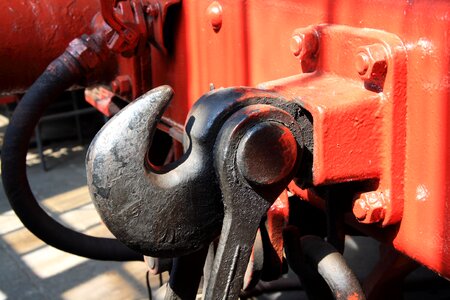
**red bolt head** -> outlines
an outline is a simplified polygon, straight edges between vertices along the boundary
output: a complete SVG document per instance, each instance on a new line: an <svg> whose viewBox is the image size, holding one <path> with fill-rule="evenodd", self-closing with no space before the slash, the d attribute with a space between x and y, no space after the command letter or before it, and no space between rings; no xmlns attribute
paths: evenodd
<svg viewBox="0 0 450 300"><path fill-rule="evenodd" d="M385 218L384 217L385 212L383 207L377 207L372 209L371 208L368 213L365 220L365 223L376 223L381 221Z"/></svg>
<svg viewBox="0 0 450 300"><path fill-rule="evenodd" d="M371 79L382 78L386 74L387 66L387 51L384 45L380 44L373 44L366 46L360 47L356 56L355 65L356 71L360 74L361 79L367 80Z"/></svg>
<svg viewBox="0 0 450 300"><path fill-rule="evenodd" d="M222 7L220 3L216 1L214 1L208 6L207 11L207 15L211 25L214 31L217 32L221 29L222 23Z"/></svg>
<svg viewBox="0 0 450 300"><path fill-rule="evenodd" d="M85 68L90 70L95 68L100 61L99 55L95 51L96 45L92 38L87 36L83 36L82 38L78 38L70 42L67 50L71 55L75 57L80 64Z"/></svg>
<svg viewBox="0 0 450 300"><path fill-rule="evenodd" d="M374 191L372 192L367 192L360 195L359 199L355 200L353 207L353 213L359 222L367 224L375 223L379 222L383 220L385 215L385 200L382 192Z"/></svg>
<svg viewBox="0 0 450 300"><path fill-rule="evenodd" d="M369 67L369 58L367 54L362 52L361 52L357 54L355 61L355 67L357 71L360 75L364 75L367 71Z"/></svg>
<svg viewBox="0 0 450 300"><path fill-rule="evenodd" d="M303 39L304 37L298 34L296 34L292 36L290 43L290 47L291 51L295 56L299 56L302 50L303 44Z"/></svg>
<svg viewBox="0 0 450 300"><path fill-rule="evenodd" d="M114 93L119 95L122 96L128 95L131 91L132 90L132 86L130 78L126 75L118 75L111 83L111 88Z"/></svg>
<svg viewBox="0 0 450 300"><path fill-rule="evenodd" d="M315 28L311 27L304 28L295 30L290 41L290 50L301 62L303 72L310 72L314 71L316 65L318 52L319 48L319 35Z"/></svg>
<svg viewBox="0 0 450 300"><path fill-rule="evenodd" d="M362 199L358 199L354 202L353 207L353 213L358 220L361 221L365 219L366 218L368 209L365 203Z"/></svg>

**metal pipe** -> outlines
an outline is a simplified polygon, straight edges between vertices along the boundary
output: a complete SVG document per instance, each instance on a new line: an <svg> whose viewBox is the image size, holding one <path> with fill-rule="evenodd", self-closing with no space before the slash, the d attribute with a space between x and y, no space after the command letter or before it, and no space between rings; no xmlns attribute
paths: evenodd
<svg viewBox="0 0 450 300"><path fill-rule="evenodd" d="M344 299L362 300L366 298L358 280L352 270L350 269L342 255L330 244L325 241L321 238L316 236L305 236L301 238L302 250L307 263L316 268L318 272L327 283L333 294L336 300L346 300Z"/></svg>
<svg viewBox="0 0 450 300"><path fill-rule="evenodd" d="M298 276L302 283L307 294L310 299L363 300L365 299L365 295L358 280L353 272L346 263L342 255L330 244L318 236L306 236L300 237L298 228L289 225L284 232L285 248L287 259L291 268Z"/></svg>

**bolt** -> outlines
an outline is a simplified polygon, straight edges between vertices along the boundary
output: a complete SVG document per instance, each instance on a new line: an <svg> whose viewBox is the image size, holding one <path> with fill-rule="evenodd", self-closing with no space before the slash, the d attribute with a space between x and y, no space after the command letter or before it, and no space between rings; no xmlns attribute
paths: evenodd
<svg viewBox="0 0 450 300"><path fill-rule="evenodd" d="M355 67L360 76L364 80L375 79L379 80L385 76L387 69L387 51L384 45L380 44L374 44L366 46L360 47L356 56L355 63Z"/></svg>
<svg viewBox="0 0 450 300"><path fill-rule="evenodd" d="M130 79L129 76L125 75L119 75L111 82L111 86L113 93L114 93L121 96L125 96L129 94L131 92L132 88L132 84Z"/></svg>
<svg viewBox="0 0 450 300"><path fill-rule="evenodd" d="M299 34L296 34L292 36L290 43L290 49L294 56L298 56L301 52L302 49L303 39Z"/></svg>
<svg viewBox="0 0 450 300"><path fill-rule="evenodd" d="M149 16L154 17L158 16L159 12L159 8L158 4L149 4L146 9L146 12Z"/></svg>
<svg viewBox="0 0 450 300"><path fill-rule="evenodd" d="M317 31L313 28L309 27L304 29L299 29L294 32L291 38L290 45L290 49L294 56L298 57L299 60L303 62L314 60L315 56L318 51L319 47L319 37Z"/></svg>
<svg viewBox="0 0 450 300"><path fill-rule="evenodd" d="M217 1L214 1L208 6L207 11L207 15L211 25L213 29L216 33L221 29L222 23L222 8L221 4Z"/></svg>
<svg viewBox="0 0 450 300"><path fill-rule="evenodd" d="M366 218L368 209L365 203L362 199L358 199L354 202L353 207L353 213L358 220L363 220Z"/></svg>
<svg viewBox="0 0 450 300"><path fill-rule="evenodd" d="M297 155L297 143L295 138L289 129L279 123L271 122L266 122L253 126L244 136L239 144L237 152L237 164L243 176L248 180L256 184L265 185L276 183L288 176L295 166Z"/></svg>
<svg viewBox="0 0 450 300"><path fill-rule="evenodd" d="M386 210L386 205L389 200L386 195L381 192L375 191L363 193L354 201L353 208L353 213L360 223L370 224L379 222L383 220L385 216Z"/></svg>
<svg viewBox="0 0 450 300"><path fill-rule="evenodd" d="M355 64L356 69L359 74L362 75L366 74L367 71L369 67L369 63L370 61L368 56L366 53L360 52L362 53L358 53L356 57Z"/></svg>
<svg viewBox="0 0 450 300"><path fill-rule="evenodd" d="M102 58L99 53L99 48L96 42L92 37L85 35L81 37L71 41L69 45L67 50L72 56L76 58L78 62L82 65L85 70L92 70L101 62Z"/></svg>

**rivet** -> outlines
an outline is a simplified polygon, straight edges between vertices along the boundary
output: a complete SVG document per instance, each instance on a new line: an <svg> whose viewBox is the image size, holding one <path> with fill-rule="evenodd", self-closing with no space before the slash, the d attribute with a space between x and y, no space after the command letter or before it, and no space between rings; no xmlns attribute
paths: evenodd
<svg viewBox="0 0 450 300"><path fill-rule="evenodd" d="M222 8L221 4L218 1L214 1L208 6L207 11L207 16L214 31L217 32L221 29L222 23Z"/></svg>

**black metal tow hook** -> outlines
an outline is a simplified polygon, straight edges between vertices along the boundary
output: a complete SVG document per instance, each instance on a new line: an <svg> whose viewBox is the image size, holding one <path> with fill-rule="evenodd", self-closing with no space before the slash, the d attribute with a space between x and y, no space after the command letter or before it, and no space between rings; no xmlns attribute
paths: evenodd
<svg viewBox="0 0 450 300"><path fill-rule="evenodd" d="M192 253L204 247L220 235L220 241L205 299L236 298L242 284L243 276L261 218L293 177L297 175L301 161L303 146L302 130L297 119L302 115L302 107L273 92L249 88L231 88L214 90L201 97L192 108L185 125L184 146L186 150L180 160L156 170L145 161L158 120L162 115L172 96L172 90L166 85L149 92L125 108L105 125L93 141L89 149L86 162L89 188L96 207L105 224L118 239L128 246L146 255L158 257L178 257Z"/></svg>
<svg viewBox="0 0 450 300"><path fill-rule="evenodd" d="M172 98L172 89L166 85L149 92L126 107L105 125L92 142L86 158L88 184L93 201L104 223L116 237L129 247L148 256L163 257L176 257L193 252L201 248L219 234L223 216L220 190L216 182L211 154L214 141L203 126L192 126L192 122L187 124L188 137L190 141L189 148L181 160L157 171L146 163L146 157L159 119Z"/></svg>

